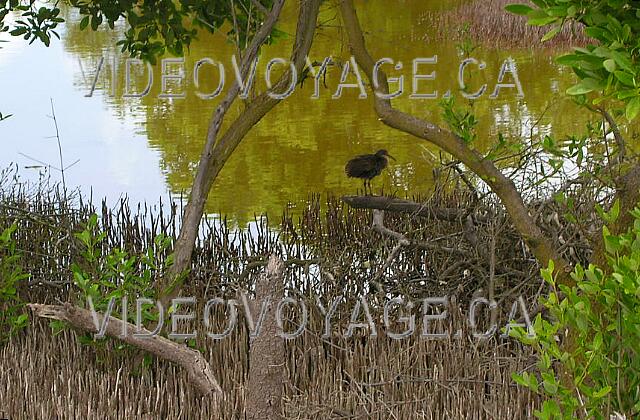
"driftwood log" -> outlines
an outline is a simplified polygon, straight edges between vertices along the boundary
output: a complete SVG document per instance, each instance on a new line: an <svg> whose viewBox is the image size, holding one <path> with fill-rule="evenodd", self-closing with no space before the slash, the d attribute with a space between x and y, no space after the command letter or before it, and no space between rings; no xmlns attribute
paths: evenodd
<svg viewBox="0 0 640 420"><path fill-rule="evenodd" d="M371 209L414 214L414 215L424 217L432 217L439 220L452 222L464 220L469 216L467 209L433 207L429 205L391 197L383 196L343 196L341 200L353 208L360 209ZM483 219L479 216L474 216L478 219Z"/></svg>
<svg viewBox="0 0 640 420"><path fill-rule="evenodd" d="M211 398L218 399L222 397L222 390L214 376L209 364L200 352L161 336L155 335L143 328L139 329L135 325L125 322L113 317L109 317L109 321L106 327L105 335L115 338L177 365L186 370L191 382L201 395L206 395ZM65 321L75 328L90 332L97 332L91 311L67 303L62 305L29 304L28 306L36 315L40 317ZM133 334L145 334L149 337L137 337ZM123 327L126 331L126 335L123 335Z"/></svg>

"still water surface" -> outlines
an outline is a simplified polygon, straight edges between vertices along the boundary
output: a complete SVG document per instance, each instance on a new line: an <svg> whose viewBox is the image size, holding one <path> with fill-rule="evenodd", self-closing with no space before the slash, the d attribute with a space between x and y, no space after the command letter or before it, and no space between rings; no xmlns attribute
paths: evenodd
<svg viewBox="0 0 640 420"><path fill-rule="evenodd" d="M195 63L204 57L223 62L226 70L226 90L234 79L231 57L234 48L222 35L204 36L192 46L184 60L184 83L169 81L166 91L186 94L184 99L161 98L161 64L153 68L154 83L144 98L125 97L125 58L113 48L118 33L80 31L77 25L66 25L61 41L53 42L50 48L13 39L0 48L0 112L14 116L0 123L0 167L16 161L24 178L36 179L40 170L34 159L59 167L58 149L50 110L52 98L62 137L63 159L66 165L79 161L65 173L68 186L79 186L82 191L113 202L125 194L133 202L157 202L160 197L177 196L188 190L197 165L211 114L219 98L207 101L198 97L193 78ZM383 126L374 115L371 98L360 100L358 88L345 89L340 99L333 99L342 71L336 66L328 68L327 87L321 86L319 99L311 99L315 89L310 78L253 129L227 164L210 194L207 212L226 215L242 225L261 212L279 216L285 206L299 207L310 193L354 194L362 183L344 176L344 163L354 155L386 148L398 160L372 184L400 194L428 193L433 183L433 167L438 151L419 140ZM572 82L572 75L553 64L553 52L514 50L476 49L471 56L487 64L484 71L469 67L472 91L487 82L489 92L472 105L479 120L477 148L487 150L500 132L515 142L533 133L560 136L581 130L588 116L561 95ZM441 9L438 1L404 0L390 11L387 0L370 0L357 5L373 57L389 57L404 64L404 69L389 74L405 78L405 93L393 101L395 105L420 117L441 121L438 100L410 98L413 58L437 56L437 65L421 65L419 73L436 72L436 80L419 82L420 93L456 91L458 70L462 57L454 42L432 43L428 27L420 21L426 10ZM327 7L322 10L319 30L310 55L313 61L332 56L344 62L350 60L337 11ZM292 2L279 27L290 35L266 49L258 66L257 91L265 90L264 71L269 58L289 57L295 29L296 11ZM514 60L525 97L518 99L516 89L501 89L498 99L490 99L502 64L510 57ZM204 65L199 74L201 93L215 90L220 78L212 66ZM142 92L147 76L133 66L131 92ZM101 58L105 57L94 94L87 98ZM180 65L169 65L165 73L177 73ZM227 123L241 111L241 103L229 115ZM52 168L51 176L58 179L61 175ZM514 82L508 73L504 82Z"/></svg>

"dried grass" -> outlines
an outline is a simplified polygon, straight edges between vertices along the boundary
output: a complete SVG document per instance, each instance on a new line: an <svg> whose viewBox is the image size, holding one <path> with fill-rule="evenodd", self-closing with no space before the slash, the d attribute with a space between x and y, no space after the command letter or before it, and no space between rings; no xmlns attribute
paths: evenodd
<svg viewBox="0 0 640 420"><path fill-rule="evenodd" d="M426 13L419 22L433 28L434 40L452 40L460 41L468 37L474 42L482 46L493 48L530 48L567 49L571 47L583 46L593 41L585 35L581 27L577 26L566 25L556 37L547 42L541 42L542 37L549 31L551 27L540 27L527 25L527 17L511 14L504 9L506 5L514 3L524 3L518 0L476 0L470 3L466 3L451 11L441 12L436 13L432 12Z"/></svg>
<svg viewBox="0 0 640 420"><path fill-rule="evenodd" d="M345 329L354 301L365 294L380 321L379 294L373 293L369 285L377 281L386 293L418 299L446 294L455 296L463 309L476 290L493 280L497 299L504 298L507 312L514 294L522 294L532 301L541 289L534 260L497 205L474 203L466 193L456 191L431 197L424 205L457 209L479 215L475 229L480 245L474 246L465 239L465 219L447 221L388 214L384 223L391 228L433 245L428 248L407 248L377 277L393 243L371 229L371 212L346 208L334 197L324 202L317 195L310 198L301 216L284 215L276 230L270 228L267 219L257 220L255 232L235 231L224 221L207 220L195 250L194 267L183 295L197 295L200 308L209 297L235 297L237 286L251 290L269 255L275 253L285 260L285 287L292 293L312 301L319 294L325 302L344 293L347 303L338 310L336 323ZM418 332L411 338L394 342L380 330L377 338L339 336L322 341L322 316L312 307L309 327L304 336L286 343L286 378L284 382L284 419L364 418L394 419L483 419L490 418L529 419L540 401L528 391L513 384L510 374L534 366L531 352L511 340L493 338L483 343L472 338L467 328L465 310L452 306L453 331L463 328L462 338L437 341L421 339ZM74 332L68 330L54 337L44 320L34 320L27 331L0 349L0 417L15 419L52 418L121 419L170 418L183 419L242 418L247 400L245 389L248 367L248 334L243 322L231 337L216 343L200 333L197 344L210 362L226 396L219 413L210 400L197 398L183 371L158 359L143 367L143 355L131 348L119 350L114 340L95 346L81 346ZM26 269L33 274L32 283L20 291L27 301L46 303L65 301L69 293L69 265L80 257L71 235L95 209L83 202L72 204L49 190L27 195L15 191L0 198L0 228L18 220L18 247L24 252ZM118 246L139 254L153 244L153 237L160 232L175 236L178 219L176 206L160 211L143 206L132 211L124 200L115 208L101 207L101 220L107 235L103 250ZM487 255L489 236L494 235L496 247L493 271ZM222 309L214 314L214 323L225 326Z"/></svg>

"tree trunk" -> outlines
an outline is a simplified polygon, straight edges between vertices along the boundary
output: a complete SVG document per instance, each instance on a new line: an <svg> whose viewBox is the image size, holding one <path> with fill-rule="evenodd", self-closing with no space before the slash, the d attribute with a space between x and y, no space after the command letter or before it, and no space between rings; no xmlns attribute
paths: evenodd
<svg viewBox="0 0 640 420"><path fill-rule="evenodd" d="M184 281L184 273L191 267L191 259L204 209L211 186L233 152L253 126L282 100L272 98L266 91L250 103L218 141L218 133L224 116L239 92L239 87L236 83L215 112L209 127L206 145L201 158L183 218L179 235L174 247L174 263L161 286L161 302L166 303L175 297ZM292 54L292 59L297 75L302 71L315 34L316 24L321 0L301 0L295 43ZM259 46L263 43L276 21L285 0L278 0L274 5L271 13L254 39L242 61L243 78L248 71L250 64L256 56ZM282 93L290 83L292 75L288 70L278 81L270 92Z"/></svg>
<svg viewBox="0 0 640 420"><path fill-rule="evenodd" d="M484 181L501 200L512 220L514 225L541 265L546 266L550 260L554 260L557 271L563 282L571 281L568 275L569 264L564 260L553 246L552 241L544 235L540 228L535 224L512 180L506 177L493 163L471 148L460 138L453 133L427 121L394 109L389 99L381 99L374 91L374 108L380 119L386 125L432 143L459 160ZM367 50L361 27L352 0L340 0L341 13L350 48L358 64L366 74L372 86L375 86L373 72L375 63ZM389 94L388 80L385 74L379 70L377 91L383 94Z"/></svg>
<svg viewBox="0 0 640 420"><path fill-rule="evenodd" d="M281 418L285 356L283 339L277 335L277 326L274 308L283 296L283 281L284 263L278 258L272 255L266 268L265 274L261 276L256 285L256 301L251 305L251 314L255 320L259 315L262 302L268 301L271 311L268 311L262 324L259 335L249 343L249 370L245 396L246 418L250 420L269 420Z"/></svg>
<svg viewBox="0 0 640 420"><path fill-rule="evenodd" d="M240 92L240 86L236 81L216 109L209 124L206 143L201 156L196 176L192 185L189 200L185 208L179 235L174 247L174 262L161 285L161 292L160 299L164 305L172 299L166 296L176 290L183 281L182 274L190 268L191 258L204 208L209 191L207 187L207 178L212 167L216 166L215 148L221 126L228 111ZM285 0L276 0L260 29L251 42L240 62L240 73L244 81L260 48L267 39L280 16Z"/></svg>

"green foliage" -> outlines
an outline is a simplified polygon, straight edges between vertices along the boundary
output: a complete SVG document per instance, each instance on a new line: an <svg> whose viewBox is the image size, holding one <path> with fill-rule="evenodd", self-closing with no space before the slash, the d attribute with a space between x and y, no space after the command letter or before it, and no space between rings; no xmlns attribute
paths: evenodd
<svg viewBox="0 0 640 420"><path fill-rule="evenodd" d="M470 144L476 139L477 135L475 131L478 121L471 110L457 107L455 98L452 95L451 97L442 99L440 103L442 110L442 117L454 134L461 138L465 143Z"/></svg>
<svg viewBox="0 0 640 420"><path fill-rule="evenodd" d="M583 48L575 48L573 53L562 56L557 59L560 64L570 66L578 77L580 81L566 91L570 95L577 96L580 101L585 101L584 95L591 94L590 101L595 106L605 101L609 102L611 107L623 110L629 120L636 118L640 112L640 42L638 36L640 29L640 3L632 0L612 0L593 2L586 2L582 0L533 0L534 8L521 4L515 4L505 7L508 11L528 17L529 24L540 26L550 25L553 27L542 40L548 40L557 35L563 26L572 23L583 24L585 33L594 40L593 44Z"/></svg>
<svg viewBox="0 0 640 420"><path fill-rule="evenodd" d="M125 25L124 39L117 41L123 51L154 63L158 57L168 52L175 55L181 55L197 35L199 29L212 33L218 30L226 23L230 24L231 30L227 33L239 42L242 48L260 26L263 12L254 6L252 0L214 1L203 1L189 0L177 2L170 0L161 0L146 2L127 0L117 2L104 0L89 1L85 0L70 0L71 6L77 9L82 17L80 23L81 30L90 27L94 31L105 26L113 30L119 21ZM56 27L65 20L61 18L57 2L52 5L43 2L40 8L34 0L0 0L0 32L8 32L14 36L22 36L31 43L38 39L48 46L52 35L59 38ZM19 16L11 28L3 22L11 11ZM266 9L271 9L273 0L259 0ZM273 32L272 37L282 36L282 32Z"/></svg>
<svg viewBox="0 0 640 420"><path fill-rule="evenodd" d="M456 48L459 54L464 57L470 57L473 52L479 47L474 41L471 35L471 25L466 21L458 31L458 38L461 40L456 44Z"/></svg>
<svg viewBox="0 0 640 420"><path fill-rule="evenodd" d="M0 234L0 343L5 341L27 326L28 322L28 317L24 307L24 303L20 298L18 294L18 287L20 282L28 278L27 274L23 272L20 263L21 255L16 249L15 241L12 236L18 225L14 224L5 230Z"/></svg>
<svg viewBox="0 0 640 420"><path fill-rule="evenodd" d="M558 285L553 277L553 264L541 272L544 279L554 290L543 303L554 321L547 321L538 314L534 323L535 337L530 338L522 328L511 331L522 342L534 347L538 354L538 364L539 376L531 373L513 374L513 380L546 397L542 410L535 414L541 419L569 419L580 417L602 419L615 412L625 414L630 418L636 418L640 412L640 359L639 355L640 329L640 209L636 209L632 214L636 221L626 234L612 236L607 228L603 228L608 264L607 271L591 264L586 270L578 264L572 274L576 284L572 287ZM600 212L608 223L614 222L620 214L619 205L614 205L608 213Z"/></svg>
<svg viewBox="0 0 640 420"><path fill-rule="evenodd" d="M31 44L38 39L47 46L50 46L51 34L59 39L59 35L56 30L58 24L65 21L60 16L60 9L56 7L49 8L44 6L37 7L36 2L32 0L28 2L22 2L18 0L2 0L0 3L0 32L4 32L8 31L12 36L21 36ZM4 18L11 12L17 12L19 17L15 23L13 30L4 24Z"/></svg>
<svg viewBox="0 0 640 420"><path fill-rule="evenodd" d="M103 245L106 234L99 229L97 214L90 217L84 230L75 235L82 248L81 260L71 265L74 283L79 290L79 306L86 306L90 297L96 311L105 313L112 298L116 299L115 304L119 305L125 296L132 307L135 308L135 299L140 298L152 298L156 294L153 286L156 275L163 272L166 267L171 264L171 258L162 263L159 257L171 245L171 239L159 234L154 241L155 246L149 248L145 254L139 255L131 255L122 249L114 248L103 253ZM142 307L143 322L157 320L157 316L154 312L156 306L148 304ZM135 310L127 311L128 321L135 322L136 315ZM62 324L54 323L54 328L59 328Z"/></svg>

